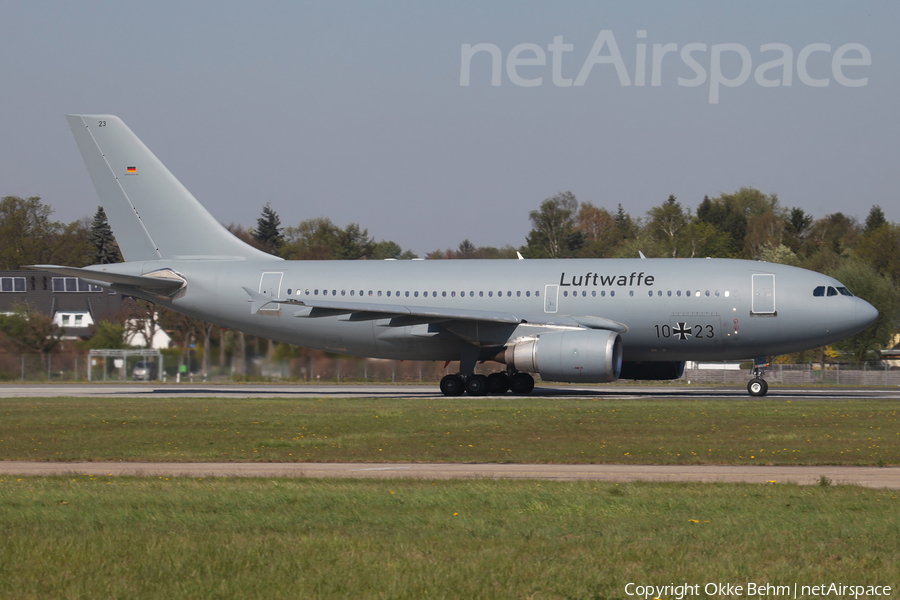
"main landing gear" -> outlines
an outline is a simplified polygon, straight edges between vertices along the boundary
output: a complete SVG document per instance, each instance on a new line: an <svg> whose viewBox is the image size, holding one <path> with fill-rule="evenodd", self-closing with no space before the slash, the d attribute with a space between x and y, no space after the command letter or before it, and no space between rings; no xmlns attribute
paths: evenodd
<svg viewBox="0 0 900 600"><path fill-rule="evenodd" d="M497 372L487 376L474 374L466 375L462 373L447 375L441 379L440 386L441 392L446 396L459 396L465 393L471 396L504 395L510 390L516 395L525 395L530 394L534 387L534 378L528 373L518 372L510 374L505 372Z"/></svg>
<svg viewBox="0 0 900 600"><path fill-rule="evenodd" d="M768 360L764 357L757 357L754 361L754 365L751 373L753 377L747 386L748 392L751 396L760 397L766 395L769 386L764 378L764 370L769 364Z"/></svg>

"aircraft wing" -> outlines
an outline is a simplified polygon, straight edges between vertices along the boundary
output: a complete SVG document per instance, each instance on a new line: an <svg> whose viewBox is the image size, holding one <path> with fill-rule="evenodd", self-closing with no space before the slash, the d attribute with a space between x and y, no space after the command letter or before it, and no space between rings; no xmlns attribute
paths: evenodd
<svg viewBox="0 0 900 600"><path fill-rule="evenodd" d="M109 271L53 265L25 265L26 268L46 271L69 277L76 277L101 284L118 284L135 286L143 288L169 290L182 287L184 283L183 279L167 275L172 271L158 272L154 275L133 275Z"/></svg>
<svg viewBox="0 0 900 600"><path fill-rule="evenodd" d="M413 306L401 304L390 304L336 301L313 299L274 299L244 286L245 291L250 297L251 313L256 314L260 309L269 304L291 305L299 308L293 315L302 318L311 318L346 315L350 321L359 321L383 319L391 319L391 325L402 326L449 321L463 321L560 326L610 330L622 333L629 329L624 324L600 317L564 315L541 313L529 313L517 314L500 311L489 311L454 308Z"/></svg>

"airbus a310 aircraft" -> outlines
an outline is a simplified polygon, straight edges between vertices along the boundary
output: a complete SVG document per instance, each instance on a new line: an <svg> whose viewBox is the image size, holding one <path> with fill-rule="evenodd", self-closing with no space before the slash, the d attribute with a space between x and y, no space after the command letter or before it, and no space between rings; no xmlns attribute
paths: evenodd
<svg viewBox="0 0 900 600"><path fill-rule="evenodd" d="M119 118L109 115L69 115L67 119L126 262L81 268L47 265L33 267L89 281L215 324L273 340L342 354L389 359L459 361L460 373L444 376L439 387L446 396L532 392L536 372L544 382L607 383L620 379L674 379L682 375L685 361L755 360L748 392L761 397L768 389L762 372L770 356L823 346L860 332L878 318L877 310L834 279L808 270L763 262L727 259L586 259L403 261L285 261L249 246L227 231L188 191ZM476 364L487 360L506 365L489 376L474 373Z"/></svg>

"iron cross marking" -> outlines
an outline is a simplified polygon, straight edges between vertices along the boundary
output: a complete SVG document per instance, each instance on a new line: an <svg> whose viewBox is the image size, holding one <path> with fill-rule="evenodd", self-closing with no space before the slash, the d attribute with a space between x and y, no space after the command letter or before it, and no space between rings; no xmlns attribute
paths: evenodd
<svg viewBox="0 0 900 600"><path fill-rule="evenodd" d="M691 327L688 327L686 323L682 322L681 323L677 323L677 327L672 328L673 334L678 335L680 340L685 340L691 335Z"/></svg>

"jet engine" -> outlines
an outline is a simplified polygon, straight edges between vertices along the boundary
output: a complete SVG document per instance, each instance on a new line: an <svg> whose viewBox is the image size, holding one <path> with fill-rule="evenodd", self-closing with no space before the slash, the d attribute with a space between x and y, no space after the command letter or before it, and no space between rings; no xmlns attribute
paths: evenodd
<svg viewBox="0 0 900 600"><path fill-rule="evenodd" d="M517 370L539 374L542 379L546 381L581 383L598 383L615 381L619 376L622 364L622 342L618 333L606 330L575 330L571 331L555 331L524 339L511 346L507 346L495 359L505 363Z"/></svg>

